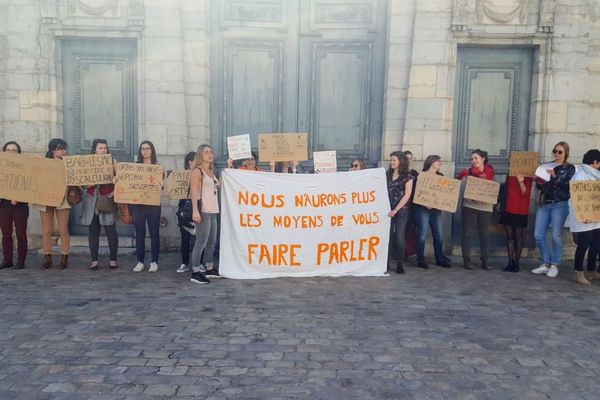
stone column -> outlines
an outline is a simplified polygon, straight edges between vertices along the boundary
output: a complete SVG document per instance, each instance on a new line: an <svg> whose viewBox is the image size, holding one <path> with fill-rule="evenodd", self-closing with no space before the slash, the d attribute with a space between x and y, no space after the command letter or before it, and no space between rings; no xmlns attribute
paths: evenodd
<svg viewBox="0 0 600 400"><path fill-rule="evenodd" d="M445 160L452 160L452 121L453 105L448 76L450 67L453 63L451 45L449 41L453 2L452 0L438 0L436 1L420 1L416 4L410 76L408 89L404 131L402 148L411 150L416 160L423 160L428 154L438 154Z"/></svg>
<svg viewBox="0 0 600 400"><path fill-rule="evenodd" d="M179 1L146 0L144 4L145 8L145 25L141 65L143 74L140 95L141 110L139 132L139 140L149 139L154 143L161 162L168 170L176 167L176 159L188 149L186 124L187 116L184 90L183 54L180 6Z"/></svg>
<svg viewBox="0 0 600 400"><path fill-rule="evenodd" d="M209 59L210 51L209 0L180 0L181 4L182 48L183 71L185 104L187 115L186 123L187 127L186 135L188 145L186 151L195 151L200 144L210 143L210 115L209 111L210 95L210 78Z"/></svg>
<svg viewBox="0 0 600 400"><path fill-rule="evenodd" d="M384 113L382 147L381 160L387 160L391 152L399 149L402 145L402 138L405 126L406 109L408 88L410 75L413 37L414 31L414 16L417 0L405 0L403 1L390 1L389 5L387 62L386 67L386 78L384 98Z"/></svg>

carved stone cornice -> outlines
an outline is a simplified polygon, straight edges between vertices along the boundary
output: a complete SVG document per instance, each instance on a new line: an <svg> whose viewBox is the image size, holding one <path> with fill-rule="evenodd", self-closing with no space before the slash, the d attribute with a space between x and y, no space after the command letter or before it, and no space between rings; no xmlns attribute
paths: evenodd
<svg viewBox="0 0 600 400"><path fill-rule="evenodd" d="M110 11L113 16L117 16L119 11L119 0L103 0L99 2L98 1L89 3L89 0L70 0L69 6L69 10L70 14L74 14L77 9L86 14L92 16L101 16L105 14Z"/></svg>
<svg viewBox="0 0 600 400"><path fill-rule="evenodd" d="M521 24L527 23L527 0L521 0L506 12L504 4L496 4L493 0L477 0L476 9L477 19L479 23L484 23L486 17L487 19L499 24L507 24L516 20Z"/></svg>

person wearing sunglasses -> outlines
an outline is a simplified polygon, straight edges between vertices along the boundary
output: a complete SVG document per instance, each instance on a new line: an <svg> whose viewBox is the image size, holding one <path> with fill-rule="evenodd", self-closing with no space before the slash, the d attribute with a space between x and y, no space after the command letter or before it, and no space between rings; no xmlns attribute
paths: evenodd
<svg viewBox="0 0 600 400"><path fill-rule="evenodd" d="M531 272L535 274L543 274L552 278L556 277L563 253L562 231L569 212L568 203L570 196L569 183L576 171L575 167L567 162L569 155L569 146L566 142L562 141L556 144L552 151L554 161L557 165L553 168L546 171L551 178L547 181L536 176L536 186L540 192L539 207L536 214L534 234L535 241L540 253L542 264ZM549 249L546 240L546 236L549 226L552 230L552 249Z"/></svg>
<svg viewBox="0 0 600 400"><path fill-rule="evenodd" d="M349 169L349 171L355 171L367 169L365 163L363 159L354 159L351 163L351 165Z"/></svg>
<svg viewBox="0 0 600 400"><path fill-rule="evenodd" d="M241 170L257 171L261 171L260 170L257 166L256 159L257 161L258 156L255 152L251 152L251 157L244 160L242 165L238 168Z"/></svg>

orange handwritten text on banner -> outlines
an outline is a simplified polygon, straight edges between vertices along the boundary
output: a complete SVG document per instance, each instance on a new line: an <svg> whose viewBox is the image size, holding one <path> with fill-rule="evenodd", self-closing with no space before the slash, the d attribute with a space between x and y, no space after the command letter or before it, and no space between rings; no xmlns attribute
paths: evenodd
<svg viewBox="0 0 600 400"><path fill-rule="evenodd" d="M272 194L256 193L251 193L247 191L238 191L238 204L248 206L248 205L255 206L259 206L263 208L282 208L285 204L284 199L284 195L280 194L276 195Z"/></svg>
<svg viewBox="0 0 600 400"><path fill-rule="evenodd" d="M258 258L257 263L262 264L264 263L270 266L300 266L300 263L296 261L296 251L302 247L300 244L275 244L271 246L264 244L248 244L247 248L248 262L251 266L256 260Z"/></svg>
<svg viewBox="0 0 600 400"><path fill-rule="evenodd" d="M380 244L381 240L378 236L374 236L367 238L363 238L358 240L324 243L317 244L317 264L319 267L326 258L326 264L337 264L346 262L363 261L367 260L370 261L378 258L376 247Z"/></svg>

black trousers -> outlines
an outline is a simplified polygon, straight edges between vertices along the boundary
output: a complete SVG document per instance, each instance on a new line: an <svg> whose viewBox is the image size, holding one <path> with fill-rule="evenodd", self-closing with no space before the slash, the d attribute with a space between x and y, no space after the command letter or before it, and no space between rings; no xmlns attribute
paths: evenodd
<svg viewBox="0 0 600 400"><path fill-rule="evenodd" d="M588 271L590 264L590 259L594 256L594 252L597 254L599 250L597 246L600 246L600 229L590 230L591 231L578 232L577 237L577 242L578 242L575 254L574 267L575 271L579 272L583 271L583 265L586 252L590 249L588 256ZM592 251L593 248L596 251Z"/></svg>
<svg viewBox="0 0 600 400"><path fill-rule="evenodd" d="M101 227L99 219L99 215L95 214L89 227L89 237L88 235L90 252L92 261L98 261L99 245L101 231ZM115 223L111 225L105 225L104 229L108 239L109 248L111 261L117 261L118 237Z"/></svg>

